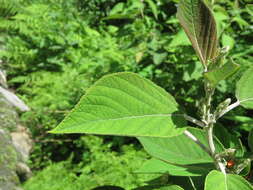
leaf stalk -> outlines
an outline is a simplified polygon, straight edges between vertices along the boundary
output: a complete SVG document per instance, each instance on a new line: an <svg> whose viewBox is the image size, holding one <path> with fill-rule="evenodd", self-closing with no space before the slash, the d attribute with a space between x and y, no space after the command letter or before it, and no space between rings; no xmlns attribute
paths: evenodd
<svg viewBox="0 0 253 190"><path fill-rule="evenodd" d="M212 154L209 148L199 141L192 133L187 130L184 131L184 135L185 135L190 139L196 143L196 144L200 146L200 148L201 148L211 156L212 156Z"/></svg>
<svg viewBox="0 0 253 190"><path fill-rule="evenodd" d="M240 101L238 99L236 102L230 105L217 116L216 120L220 118L227 113L240 105Z"/></svg>

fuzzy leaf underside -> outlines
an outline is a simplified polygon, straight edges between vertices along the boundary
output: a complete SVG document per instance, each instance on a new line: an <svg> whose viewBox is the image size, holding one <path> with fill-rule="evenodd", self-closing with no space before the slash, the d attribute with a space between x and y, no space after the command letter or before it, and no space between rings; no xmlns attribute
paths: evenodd
<svg viewBox="0 0 253 190"><path fill-rule="evenodd" d="M214 17L211 11L207 6L202 0L181 0L179 4L178 13L177 11L177 16L183 28L191 42L195 50L203 65L207 65L208 61L216 57L218 44L217 33L216 25Z"/></svg>
<svg viewBox="0 0 253 190"><path fill-rule="evenodd" d="M156 85L152 82L133 73L124 72L110 75L103 77L94 84L81 99L77 105L67 117L51 133L81 133L107 135L134 136L168 137L179 135L184 131L185 122L182 116L182 114L178 113L178 105L172 96L163 89Z"/></svg>

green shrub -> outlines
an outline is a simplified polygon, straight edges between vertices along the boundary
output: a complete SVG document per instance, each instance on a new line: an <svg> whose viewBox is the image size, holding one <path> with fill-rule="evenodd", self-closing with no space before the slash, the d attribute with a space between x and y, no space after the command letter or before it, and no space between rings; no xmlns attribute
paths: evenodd
<svg viewBox="0 0 253 190"><path fill-rule="evenodd" d="M71 160L50 165L37 174L24 184L24 190L62 190L60 189L68 190L89 190L98 186L111 185L119 185L127 189L131 189L137 186L146 184L145 181L151 177L144 174L134 174L137 168L141 166L144 161L148 158L147 154L141 150L136 150L132 145L124 146L121 152L117 152L111 151L109 144L104 144L101 138L93 136L83 137L79 140L79 146L81 142L87 147L87 151L83 152L82 157L83 159L81 164L76 169L71 164Z"/></svg>

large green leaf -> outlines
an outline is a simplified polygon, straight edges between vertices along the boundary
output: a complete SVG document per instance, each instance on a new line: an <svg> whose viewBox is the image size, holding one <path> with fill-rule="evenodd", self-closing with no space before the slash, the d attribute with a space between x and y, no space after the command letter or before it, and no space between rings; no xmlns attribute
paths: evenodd
<svg viewBox="0 0 253 190"><path fill-rule="evenodd" d="M202 63L202 64L207 65L208 60L215 58L216 56L218 44L216 26L215 20L211 11L207 6L202 0L180 0L179 6L177 15L180 22L191 42L194 48Z"/></svg>
<svg viewBox="0 0 253 190"><path fill-rule="evenodd" d="M223 173L214 170L207 175L205 183L205 190L253 190L253 187L242 177L238 175L230 174L224 175Z"/></svg>
<svg viewBox="0 0 253 190"><path fill-rule="evenodd" d="M142 137L138 138L145 149L149 154L156 158L172 164L177 164L186 165L191 164L212 163L213 159L194 142L188 138L183 134L181 135L169 138ZM193 128L189 128L188 130L201 142L205 145L208 146L207 138L206 133L204 130ZM223 147L215 137L215 141L217 152L223 152ZM194 165L191 166L194 167Z"/></svg>
<svg viewBox="0 0 253 190"><path fill-rule="evenodd" d="M249 109L253 109L253 74L253 67L251 67L245 72L237 84L236 92L236 96L242 106Z"/></svg>
<svg viewBox="0 0 253 190"><path fill-rule="evenodd" d="M207 174L210 170L214 169L214 166L210 164L208 165L201 164L197 165L175 165L168 163L162 161L154 158L152 158L144 163L140 169L135 172L140 173L145 173L164 174L168 174L174 176L200 176L204 174Z"/></svg>
<svg viewBox="0 0 253 190"><path fill-rule="evenodd" d="M94 86L89 89L86 94L72 111L57 128L52 131L54 133L83 133L107 135L141 136L160 137L169 137L181 134L184 130L184 128L178 128L185 126L185 122L179 114L173 114L178 112L178 106L173 97L164 90L148 80L143 78L136 74L127 72L125 73L119 73L106 76L97 81Z"/></svg>

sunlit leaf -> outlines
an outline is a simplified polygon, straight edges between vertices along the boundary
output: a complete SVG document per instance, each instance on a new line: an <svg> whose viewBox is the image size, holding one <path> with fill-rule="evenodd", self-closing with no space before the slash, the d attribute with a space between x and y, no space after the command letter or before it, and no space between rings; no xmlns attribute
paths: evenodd
<svg viewBox="0 0 253 190"><path fill-rule="evenodd" d="M161 137L169 137L181 134L184 130L184 128L178 128L185 126L185 122L180 114L178 114L178 106L173 97L164 90L150 81L141 77L135 73L119 73L106 76L97 81L87 92L88 93L84 96L73 110L56 129L51 132L56 133L82 133L108 135L140 136Z"/></svg>
<svg viewBox="0 0 253 190"><path fill-rule="evenodd" d="M252 87L253 81L253 67L251 67L245 72L237 84L236 92L236 96L242 106L249 109L253 109L253 85Z"/></svg>
<svg viewBox="0 0 253 190"><path fill-rule="evenodd" d="M209 171L215 168L213 164L209 164L189 165L175 165L153 158L144 163L141 168L140 168L135 172L140 173L167 174L174 176L200 176L207 173Z"/></svg>
<svg viewBox="0 0 253 190"><path fill-rule="evenodd" d="M166 162L174 164L179 164L184 165L191 164L212 163L213 159L209 155L208 153L203 150L194 142L188 138L183 134L181 135L169 138L146 137L140 137L138 138L146 151L153 157ZM187 129L204 145L208 146L207 138L206 133L204 130L192 128ZM218 152L223 152L223 147L215 137L215 142L216 148Z"/></svg>
<svg viewBox="0 0 253 190"><path fill-rule="evenodd" d="M245 190L252 190L253 188L247 180L246 180L242 177L238 175L230 174L226 174L226 175L218 171L216 171L214 170L207 175L205 183L205 190Z"/></svg>

